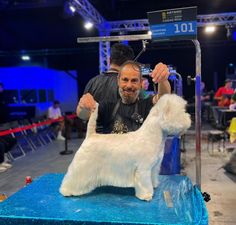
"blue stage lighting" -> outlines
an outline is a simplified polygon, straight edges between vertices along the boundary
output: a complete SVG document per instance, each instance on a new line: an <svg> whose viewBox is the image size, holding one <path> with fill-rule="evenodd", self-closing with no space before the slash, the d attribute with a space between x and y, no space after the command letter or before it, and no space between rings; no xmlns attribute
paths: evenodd
<svg viewBox="0 0 236 225"><path fill-rule="evenodd" d="M234 30L232 36L233 40L236 41L236 30Z"/></svg>

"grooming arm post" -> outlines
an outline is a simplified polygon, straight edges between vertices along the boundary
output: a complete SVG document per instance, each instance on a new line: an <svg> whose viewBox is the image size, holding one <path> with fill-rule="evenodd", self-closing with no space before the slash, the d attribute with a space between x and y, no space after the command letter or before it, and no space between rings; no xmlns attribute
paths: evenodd
<svg viewBox="0 0 236 225"><path fill-rule="evenodd" d="M195 87L195 123L196 143L196 183L199 187L201 191L201 92L200 86L201 84L201 51L200 44L198 40L192 40L195 46L196 52L196 68Z"/></svg>

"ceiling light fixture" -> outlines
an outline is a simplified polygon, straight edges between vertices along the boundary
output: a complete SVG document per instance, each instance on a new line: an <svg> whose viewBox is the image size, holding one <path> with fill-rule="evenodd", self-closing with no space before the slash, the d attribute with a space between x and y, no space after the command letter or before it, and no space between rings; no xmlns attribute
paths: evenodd
<svg viewBox="0 0 236 225"><path fill-rule="evenodd" d="M75 14L76 9L73 5L70 5L69 8L73 14L74 12Z"/></svg>
<svg viewBox="0 0 236 225"><path fill-rule="evenodd" d="M88 21L89 22L85 22L84 27L88 30L89 30L93 27L93 23L92 23Z"/></svg>
<svg viewBox="0 0 236 225"><path fill-rule="evenodd" d="M205 32L208 33L214 33L216 29L216 27L211 25L212 26L206 26L205 28Z"/></svg>

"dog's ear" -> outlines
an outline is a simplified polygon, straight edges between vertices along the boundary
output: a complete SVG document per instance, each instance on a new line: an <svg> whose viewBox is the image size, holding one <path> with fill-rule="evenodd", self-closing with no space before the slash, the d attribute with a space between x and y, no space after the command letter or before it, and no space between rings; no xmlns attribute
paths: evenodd
<svg viewBox="0 0 236 225"><path fill-rule="evenodd" d="M178 96L173 94L168 94L170 95L165 95L161 97L157 104L158 108L158 110L159 124L163 131L167 133L168 134L177 134L185 132L190 126L191 124L190 115L185 112L186 101L182 99L182 98Z"/></svg>

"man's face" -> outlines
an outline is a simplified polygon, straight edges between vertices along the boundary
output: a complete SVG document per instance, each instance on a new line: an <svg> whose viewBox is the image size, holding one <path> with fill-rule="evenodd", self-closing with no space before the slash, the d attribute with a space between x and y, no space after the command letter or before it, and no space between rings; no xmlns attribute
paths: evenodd
<svg viewBox="0 0 236 225"><path fill-rule="evenodd" d="M59 108L59 104L54 104L53 107L56 108L54 109Z"/></svg>
<svg viewBox="0 0 236 225"><path fill-rule="evenodd" d="M128 104L134 103L137 99L138 98L141 87L141 80L140 73L136 67L133 67L135 66L131 64L127 64L121 69L119 78L118 79L119 92L123 103Z"/></svg>

